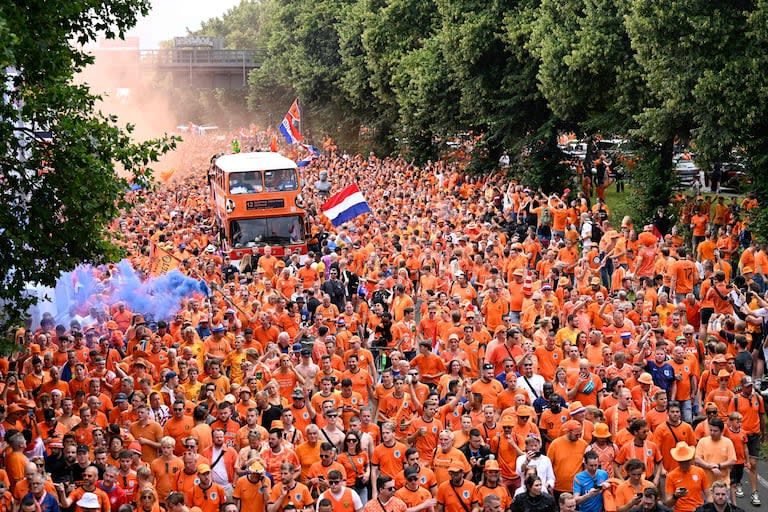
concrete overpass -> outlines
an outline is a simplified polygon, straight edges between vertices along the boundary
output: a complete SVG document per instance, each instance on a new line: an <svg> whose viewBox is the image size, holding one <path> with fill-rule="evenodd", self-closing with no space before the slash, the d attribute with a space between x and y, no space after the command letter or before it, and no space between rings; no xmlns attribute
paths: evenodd
<svg viewBox="0 0 768 512"><path fill-rule="evenodd" d="M230 50L224 49L175 47L170 49L142 50L131 48L95 48L90 51L95 57L99 77L93 77L97 82L107 83L113 87L128 87L139 78L151 78L146 75L153 73L160 78L164 75L169 76L174 87L183 88L209 88L242 89L247 87L247 78L250 71L260 67L264 60L265 50ZM91 82L89 78L89 67L84 72L85 80Z"/></svg>

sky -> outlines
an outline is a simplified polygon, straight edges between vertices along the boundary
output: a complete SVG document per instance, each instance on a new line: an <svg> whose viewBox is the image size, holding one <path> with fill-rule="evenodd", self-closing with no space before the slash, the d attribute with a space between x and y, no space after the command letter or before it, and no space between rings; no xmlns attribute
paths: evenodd
<svg viewBox="0 0 768 512"><path fill-rule="evenodd" d="M241 0L153 0L152 9L147 16L139 20L135 28L127 33L128 36L140 37L140 49L158 49L160 41L171 39L176 36L187 36L188 29L192 31L199 29L202 21L215 17L219 17L232 7L239 4Z"/></svg>

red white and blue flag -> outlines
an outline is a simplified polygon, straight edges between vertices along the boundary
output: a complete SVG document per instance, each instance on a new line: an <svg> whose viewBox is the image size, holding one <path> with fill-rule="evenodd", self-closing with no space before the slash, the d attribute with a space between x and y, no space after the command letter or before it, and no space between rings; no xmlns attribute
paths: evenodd
<svg viewBox="0 0 768 512"><path fill-rule="evenodd" d="M302 147L309 152L309 155L297 162L297 166L301 168L301 167L305 167L309 165L312 161L320 155L320 150L313 145L301 144Z"/></svg>
<svg viewBox="0 0 768 512"><path fill-rule="evenodd" d="M334 226L338 226L358 216L372 211L356 184L351 184L330 198L326 203L321 206L322 211L331 221Z"/></svg>
<svg viewBox="0 0 768 512"><path fill-rule="evenodd" d="M301 134L301 115L298 102L296 98L278 128L285 138L288 144L295 144L300 142L304 139Z"/></svg>

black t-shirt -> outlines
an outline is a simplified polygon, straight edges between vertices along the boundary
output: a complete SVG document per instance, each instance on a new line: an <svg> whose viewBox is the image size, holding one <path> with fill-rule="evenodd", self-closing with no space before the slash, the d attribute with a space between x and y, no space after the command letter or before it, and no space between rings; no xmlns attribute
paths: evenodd
<svg viewBox="0 0 768 512"><path fill-rule="evenodd" d="M386 323L382 322L382 323L376 326L375 331L376 344L379 346L390 346L393 340L393 336L391 330L392 323Z"/></svg>
<svg viewBox="0 0 768 512"><path fill-rule="evenodd" d="M372 299L372 304L381 304L384 310L384 311L388 311L389 307L387 302L392 297L392 292L388 290L384 289L385 290L377 290L373 292Z"/></svg>
<svg viewBox="0 0 768 512"><path fill-rule="evenodd" d="M747 375L752 375L753 361L752 356L749 352L743 351L737 353L734 361L736 370L742 371Z"/></svg>
<svg viewBox="0 0 768 512"><path fill-rule="evenodd" d="M232 277L237 273L239 273L239 269L233 265L222 265L222 276L224 282L229 282Z"/></svg>
<svg viewBox="0 0 768 512"><path fill-rule="evenodd" d="M322 302L320 300L313 296L306 300L306 308L310 316L310 320L314 319L314 315L316 310Z"/></svg>
<svg viewBox="0 0 768 512"><path fill-rule="evenodd" d="M273 422L280 419L283 411L282 407L270 404L271 406L262 413L262 425L268 432Z"/></svg>

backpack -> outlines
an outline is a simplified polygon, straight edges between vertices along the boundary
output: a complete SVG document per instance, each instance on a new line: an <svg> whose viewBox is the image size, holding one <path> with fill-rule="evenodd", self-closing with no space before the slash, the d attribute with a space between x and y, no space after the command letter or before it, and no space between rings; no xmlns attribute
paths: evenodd
<svg viewBox="0 0 768 512"><path fill-rule="evenodd" d="M547 207L542 207L541 212L540 218L540 222L542 226L550 226L552 222L552 217L550 209Z"/></svg>

